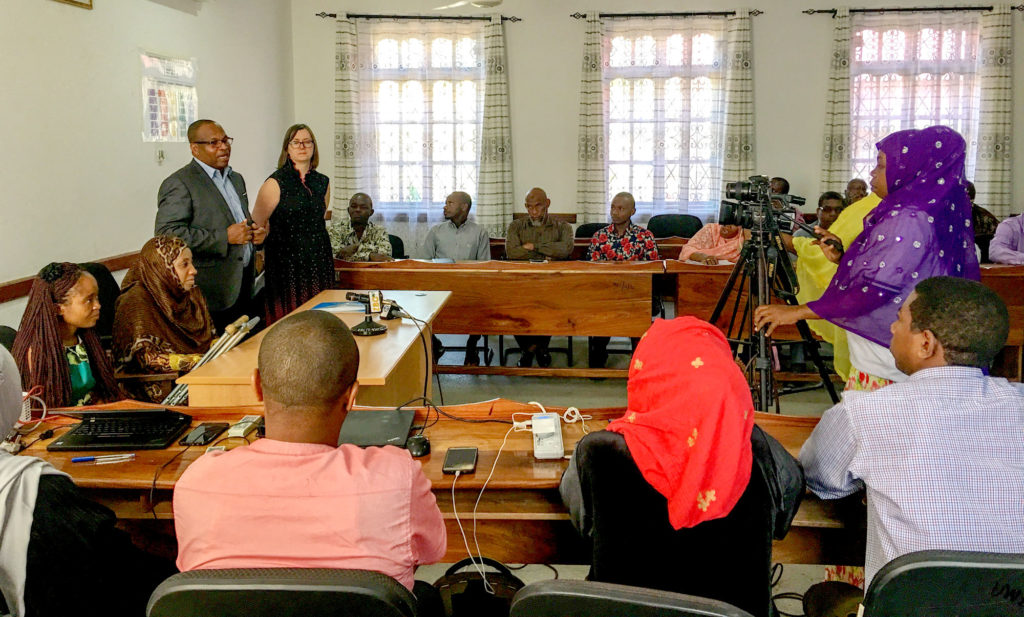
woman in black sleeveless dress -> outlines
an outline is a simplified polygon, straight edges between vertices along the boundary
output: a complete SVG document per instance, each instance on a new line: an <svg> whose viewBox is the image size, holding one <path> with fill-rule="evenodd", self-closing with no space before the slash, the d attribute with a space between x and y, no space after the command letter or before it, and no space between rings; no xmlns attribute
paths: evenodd
<svg viewBox="0 0 1024 617"><path fill-rule="evenodd" d="M261 186L252 213L253 221L260 225L270 221L265 244L266 321L268 325L288 314L320 292L333 287L333 260L329 238L325 225L325 215L330 199L329 178L316 171L319 156L315 138L310 128L303 124L295 124L286 132L277 169Z"/></svg>

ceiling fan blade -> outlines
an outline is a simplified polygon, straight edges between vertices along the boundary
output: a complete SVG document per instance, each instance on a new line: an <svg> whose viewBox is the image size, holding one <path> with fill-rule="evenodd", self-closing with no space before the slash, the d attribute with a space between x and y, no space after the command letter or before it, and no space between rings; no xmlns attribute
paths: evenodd
<svg viewBox="0 0 1024 617"><path fill-rule="evenodd" d="M469 0L469 4L477 8L492 8L501 5L503 0Z"/></svg>

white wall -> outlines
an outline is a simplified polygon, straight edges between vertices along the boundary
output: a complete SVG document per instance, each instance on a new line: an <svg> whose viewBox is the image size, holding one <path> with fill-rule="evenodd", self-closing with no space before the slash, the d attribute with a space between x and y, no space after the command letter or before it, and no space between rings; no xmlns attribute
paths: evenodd
<svg viewBox="0 0 1024 617"><path fill-rule="evenodd" d="M0 151L0 283L34 274L49 261L85 261L137 250L153 233L157 189L162 179L189 160L187 144L142 143L140 50L198 59L199 114L220 120L235 139L232 165L246 177L252 194L274 167L283 131L292 121L292 78L290 9L287 0L158 0L96 0L92 11L47 0L2 0L0 15L0 129L6 144ZM0 323L17 327L23 302L0 304ZM164 147L168 160L161 166L156 163L156 147Z"/></svg>
<svg viewBox="0 0 1024 617"><path fill-rule="evenodd" d="M578 0L506 0L500 9L503 14L520 16L525 21L506 24L516 204L533 185L546 188L552 200L552 211L572 211L576 196L576 161L578 94L584 22L569 18L570 13L596 8L607 11L722 10L735 5L693 0L635 0L627 4L610 0L595 3ZM740 4L765 11L753 20L757 168L767 174L788 177L793 193L816 198L818 187L832 27L828 15L808 16L801 13L804 8L831 8L837 4L822 0L754 0ZM293 48L296 117L324 133L333 129L334 23L314 16L316 12L385 13L422 14L443 3L435 0L292 0ZM1024 18L1015 13L1015 33L1018 43L1015 91L1024 83ZM1024 144L1024 108L1015 106L1016 144ZM333 167L333 154L325 149L321 154L321 169L328 174ZM892 0L865 0L856 6L892 6L906 3ZM1024 183L1018 182L1014 195L1018 211L1024 199ZM487 13L463 7L457 14ZM950 2L930 0L923 5L954 4Z"/></svg>

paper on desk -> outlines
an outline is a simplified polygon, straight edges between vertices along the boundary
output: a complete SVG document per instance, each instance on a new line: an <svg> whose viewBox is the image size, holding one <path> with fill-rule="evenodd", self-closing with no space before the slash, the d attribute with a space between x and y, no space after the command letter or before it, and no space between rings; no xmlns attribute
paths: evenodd
<svg viewBox="0 0 1024 617"><path fill-rule="evenodd" d="M349 301L344 302L322 302L312 307L311 310L318 310L336 313L361 313L365 312L365 305L359 302Z"/></svg>
<svg viewBox="0 0 1024 617"><path fill-rule="evenodd" d="M715 265L735 265L735 262L727 261L729 260L719 259ZM710 265L703 262L696 261L691 259L686 259L684 263L688 263L698 265Z"/></svg>

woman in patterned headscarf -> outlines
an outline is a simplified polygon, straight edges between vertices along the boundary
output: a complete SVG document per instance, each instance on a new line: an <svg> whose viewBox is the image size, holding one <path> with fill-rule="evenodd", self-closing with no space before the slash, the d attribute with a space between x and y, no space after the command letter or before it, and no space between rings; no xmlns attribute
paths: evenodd
<svg viewBox="0 0 1024 617"><path fill-rule="evenodd" d="M122 292L116 301L113 334L113 350L117 363L130 372L155 373L188 372L209 348L214 336L213 322L202 292L195 284L196 270L192 263L192 253L183 240L169 236L157 236L146 243L122 283ZM162 400L164 394L158 384L150 383L145 392L134 393L154 401Z"/></svg>
<svg viewBox="0 0 1024 617"><path fill-rule="evenodd" d="M853 369L847 389L874 389L906 378L897 368L888 347L891 340L890 327L903 300L920 280L941 275L981 279L975 250L971 208L964 177L965 141L956 131L940 125L924 129L899 131L878 142L878 162L871 174L871 189L883 200L864 220L863 231L843 254L824 244L820 245L839 268L821 299L798 306L769 305L756 308L755 328L767 326L769 335L778 325L795 323L799 319L823 318L846 330Z"/></svg>

